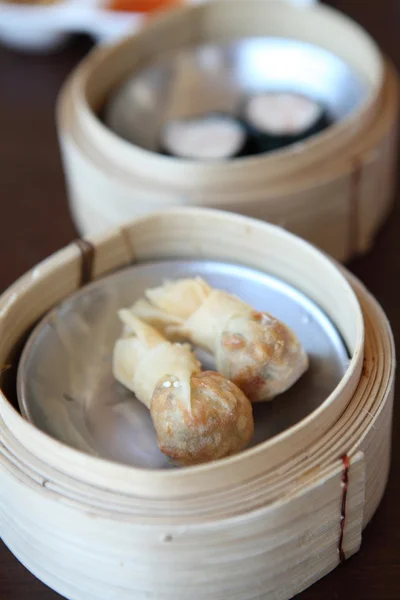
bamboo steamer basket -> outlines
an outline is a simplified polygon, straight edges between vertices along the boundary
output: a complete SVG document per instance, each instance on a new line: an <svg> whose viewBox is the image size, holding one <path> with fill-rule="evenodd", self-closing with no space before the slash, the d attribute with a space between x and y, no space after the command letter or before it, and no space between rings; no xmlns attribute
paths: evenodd
<svg viewBox="0 0 400 600"><path fill-rule="evenodd" d="M63 88L58 105L58 129L72 214L80 232L86 234L100 231L138 215L174 206L199 206L223 209L262 219L282 226L311 242L341 261L368 250L392 203L397 152L398 75L366 33L352 21L327 6L294 7L284 2L257 0L233 0L234 8L221 0L172 12L151 21L141 32L117 45L95 51L78 66ZM172 159L144 149L117 136L100 121L97 114L109 92L129 74L169 50L209 42L223 42L240 38L265 35L285 37L313 44L333 53L363 77L368 85L368 92L360 106L347 117L297 148L293 146L274 153L215 164Z"/></svg>
<svg viewBox="0 0 400 600"><path fill-rule="evenodd" d="M22 418L13 404L15 385L12 370L4 370L0 383L0 532L3 540L23 564L48 585L70 599L95 600L156 598L161 600L288 599L315 582L359 550L364 527L368 524L383 495L389 471L395 356L390 324L375 300L355 278L308 243L272 224L220 211L180 208L142 217L108 232L68 246L27 273L0 297L0 364L17 364L20 341L44 313L88 281L133 263L180 257L229 261L270 273L293 285L324 309L341 334L350 352L349 368L338 386L316 411L281 434L235 456L201 466L165 471L132 468L81 453L51 438Z"/></svg>

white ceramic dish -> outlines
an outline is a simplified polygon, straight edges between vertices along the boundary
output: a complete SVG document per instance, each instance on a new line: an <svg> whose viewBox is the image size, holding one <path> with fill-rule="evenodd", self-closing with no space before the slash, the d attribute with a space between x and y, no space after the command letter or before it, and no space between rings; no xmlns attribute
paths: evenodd
<svg viewBox="0 0 400 600"><path fill-rule="evenodd" d="M17 49L34 52L49 52L57 49L68 41L71 34L76 33L86 33L91 35L99 42L110 42L137 30L143 23L143 15L136 13L121 13L105 10L106 0L58 0L52 5L35 6L10 4L0 1L0 42ZM311 4L317 0L282 0L301 5ZM196 4L210 0L186 0L186 4Z"/></svg>

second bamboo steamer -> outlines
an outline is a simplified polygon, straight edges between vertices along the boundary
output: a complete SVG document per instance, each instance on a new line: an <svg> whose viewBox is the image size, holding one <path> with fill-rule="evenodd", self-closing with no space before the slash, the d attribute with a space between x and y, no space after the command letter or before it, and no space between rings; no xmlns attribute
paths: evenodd
<svg viewBox="0 0 400 600"><path fill-rule="evenodd" d="M394 167L397 154L398 75L367 34L351 20L326 6L296 7L272 0L234 0L235 10L228 10L226 1L220 1L171 12L156 19L137 34L115 46L94 51L73 73L61 92L58 109L58 125L71 209L78 228L82 233L96 232L138 215L177 205L216 207L263 219L282 226L317 245L335 258L343 261L370 248L377 231L390 210L393 196ZM191 47L212 44L234 44L239 40L255 41L261 37L268 41L281 40L318 49L340 60L364 85L363 92L352 110L344 111L338 122L303 142L275 152L214 163L166 157L148 147L127 141L107 126L100 117L106 101L121 84L164 55ZM168 103L170 113L187 114L188 105L181 102L182 94L173 94ZM350 102L349 98L343 97L336 104ZM218 97L217 102L229 102L229 93L225 100Z"/></svg>

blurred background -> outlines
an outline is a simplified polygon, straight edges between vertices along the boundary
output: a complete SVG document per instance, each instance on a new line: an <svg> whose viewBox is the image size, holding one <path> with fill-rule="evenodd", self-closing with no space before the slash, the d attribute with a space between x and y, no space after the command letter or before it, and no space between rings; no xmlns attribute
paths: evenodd
<svg viewBox="0 0 400 600"><path fill-rule="evenodd" d="M68 208L67 194L55 124L55 104L61 87L70 73L95 45L113 41L133 27L140 27L152 11L179 3L179 0L114 0L95 15L92 11L94 2L82 0L71 3L70 25L79 30L82 11L86 12L82 31L64 37L57 24L57 35L40 33L40 15L29 14L24 24L16 19L10 29L10 15L6 11L14 4L34 4L25 0L0 1L0 204L1 208L0 261L0 292L31 267L78 236ZM400 449L399 436L395 434L392 475L384 501L365 534L362 554L354 557L342 567L299 596L303 600L359 598L365 600L398 600L400 596L400 579L397 574L400 564L400 525L397 512L397 498L400 493ZM389 316L396 338L400 340L400 200L397 192L394 207L378 236L373 250L362 257L352 260L348 265L378 299ZM385 54L400 68L400 0L326 0L323 2L351 17L371 34ZM58 597L30 575L4 547L0 545L0 597L9 600L53 600ZM42 0L38 5L53 4L55 0Z"/></svg>
<svg viewBox="0 0 400 600"><path fill-rule="evenodd" d="M61 162L55 122L55 107L58 94L68 75L98 41L98 36L82 34L68 36L59 47L48 51L18 50L0 42L0 200L3 210L2 223L7 236L0 236L0 255L4 256L13 251L13 268L4 268L0 274L0 288L6 287L19 275L53 251L63 246L77 235L68 210L64 177ZM383 0L379 3L361 0L326 0L324 3L341 11L354 19L368 31L398 67L400 63L400 47L396 39L400 23L400 8L397 0ZM115 0L115 6L137 5L137 0ZM120 35L125 26L118 24L118 32L109 33L111 37ZM378 259L382 276L385 272L385 263ZM163 0L151 0L152 8ZM379 243L384 244L387 236L381 235ZM133 17L128 13L124 14L128 21ZM0 11L0 33L3 15ZM19 238L19 243L14 242L15 235ZM20 40L13 39L13 44L18 44ZM83 8L77 0L77 8ZM145 6L147 0L138 4ZM0 2L0 8L7 5Z"/></svg>

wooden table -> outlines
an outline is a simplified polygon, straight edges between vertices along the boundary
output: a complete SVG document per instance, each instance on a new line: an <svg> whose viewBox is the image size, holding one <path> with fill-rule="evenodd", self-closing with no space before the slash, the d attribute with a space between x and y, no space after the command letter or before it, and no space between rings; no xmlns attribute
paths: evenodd
<svg viewBox="0 0 400 600"><path fill-rule="evenodd" d="M27 56L0 48L0 192L1 216L0 251L0 292L34 264L77 236L67 209L66 197L54 123L54 106L57 93L67 74L90 47L90 41L84 38L75 41L73 45L52 56ZM400 520L398 507L400 502L400 411L395 409L392 472L386 495L377 513L365 532L361 551L342 566L299 596L300 600L400 600ZM397 341L400 342L400 194L395 209L381 233L372 254L349 264L351 269L380 301L389 316ZM360 22L377 40L388 55L400 66L400 43L397 38L400 27L400 0L330 0L330 4L342 10ZM60 597L37 580L20 565L0 542L0 598L6 600L52 600Z"/></svg>

